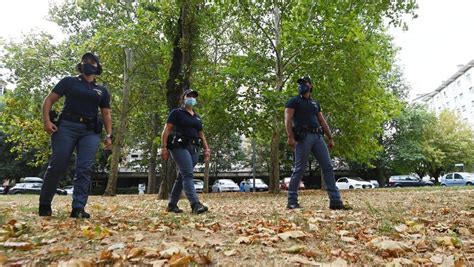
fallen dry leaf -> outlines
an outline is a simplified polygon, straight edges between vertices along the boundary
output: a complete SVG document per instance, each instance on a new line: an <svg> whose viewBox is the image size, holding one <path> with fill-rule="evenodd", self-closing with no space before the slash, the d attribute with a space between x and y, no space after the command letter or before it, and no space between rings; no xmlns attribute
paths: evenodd
<svg viewBox="0 0 474 267"><path fill-rule="evenodd" d="M224 251L224 255L228 257L233 256L238 254L238 250L234 249L226 251Z"/></svg>
<svg viewBox="0 0 474 267"><path fill-rule="evenodd" d="M304 232L300 231L289 231L282 233L278 234L278 237L285 241L291 238L294 239L298 239L306 237L306 234Z"/></svg>
<svg viewBox="0 0 474 267"><path fill-rule="evenodd" d="M68 261L60 261L58 265L60 267L91 267L95 265L91 260L83 259L71 259Z"/></svg>
<svg viewBox="0 0 474 267"><path fill-rule="evenodd" d="M10 249L25 250L29 250L33 249L34 245L32 243L28 242L2 242L4 243L0 243L0 247L5 247L3 248Z"/></svg>

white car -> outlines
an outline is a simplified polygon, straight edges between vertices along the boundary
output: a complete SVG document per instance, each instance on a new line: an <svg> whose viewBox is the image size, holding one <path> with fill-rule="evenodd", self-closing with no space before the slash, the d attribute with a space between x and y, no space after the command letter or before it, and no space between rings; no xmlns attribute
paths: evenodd
<svg viewBox="0 0 474 267"><path fill-rule="evenodd" d="M203 191L204 186L204 182L201 180L197 179L193 179L194 186L197 193L202 193Z"/></svg>
<svg viewBox="0 0 474 267"><path fill-rule="evenodd" d="M233 181L230 179L219 179L215 181L212 187L212 192L239 192L240 190L239 186Z"/></svg>
<svg viewBox="0 0 474 267"><path fill-rule="evenodd" d="M359 177L350 177L352 178L345 177L341 177L336 181L336 185L338 189L342 190L343 189L365 189L374 188L374 187L371 183L364 180Z"/></svg>

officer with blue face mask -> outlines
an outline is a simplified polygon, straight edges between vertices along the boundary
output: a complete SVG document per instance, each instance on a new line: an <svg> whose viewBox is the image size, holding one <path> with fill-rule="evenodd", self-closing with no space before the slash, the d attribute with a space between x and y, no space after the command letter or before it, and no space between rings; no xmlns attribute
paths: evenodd
<svg viewBox="0 0 474 267"><path fill-rule="evenodd" d="M288 144L295 152L295 158L294 171L291 177L288 190L288 200L287 209L294 209L301 208L298 202L298 188L303 175L305 171L310 153L313 153L319 164L322 170L327 192L330 200L329 205L329 209L346 209L341 199L339 191L335 184L335 178L328 149L332 149L334 146L333 138L328 125L322 113L319 102L315 100L311 97L313 86L309 77L305 76L297 80L299 95L290 99L285 106L285 125L288 138ZM328 139L328 146L324 140L324 133Z"/></svg>
<svg viewBox="0 0 474 267"><path fill-rule="evenodd" d="M181 107L176 109L172 110L168 116L166 124L162 133L161 144L161 159L168 160L170 153L178 168L178 175L172 189L167 210L169 212L179 213L184 212L177 206L181 193L183 190L191 205L192 213L199 214L208 211L208 208L200 202L195 189L193 179L194 179L193 172L198 160L198 154L202 145L204 156L204 161L208 162L210 158L210 150L204 135L200 117L194 112L193 108L197 102L198 92L188 88L181 97Z"/></svg>
<svg viewBox="0 0 474 267"><path fill-rule="evenodd" d="M81 61L76 67L80 75L76 77L67 77L60 80L43 102L43 115L44 129L51 137L52 154L44 178L39 200L39 216L52 216L51 204L60 178L65 176L72 153L76 149L76 158L75 175L73 183L72 209L70 217L77 218L87 218L91 217L84 209L87 203L90 186L92 169L94 163L96 152L100 143L100 135L102 131L102 121L105 126L107 134L103 141L105 149L110 149L112 144L112 124L109 93L106 88L96 83L96 76L101 74L102 70L98 57L91 53L87 53L82 56ZM63 108L58 120L51 110L54 103L63 96L65 97ZM98 109L100 109L102 120L98 119Z"/></svg>

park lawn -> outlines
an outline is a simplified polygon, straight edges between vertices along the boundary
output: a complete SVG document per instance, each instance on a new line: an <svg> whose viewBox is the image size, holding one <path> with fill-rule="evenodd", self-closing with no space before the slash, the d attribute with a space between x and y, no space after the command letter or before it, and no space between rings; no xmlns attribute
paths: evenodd
<svg viewBox="0 0 474 267"><path fill-rule="evenodd" d="M37 216L38 196L28 195L0 196L0 265L53 264L67 263L79 266L109 265L113 264L166 266L209 265L233 266L238 265L268 266L273 265L320 265L335 266L358 265L417 265L474 266L474 187L444 188L434 187L430 188L382 189L343 191L342 196L354 209L347 211L330 211L326 193L320 190L308 190L300 192L300 203L304 208L300 210L286 210L286 193L275 195L265 193L230 193L200 194L201 201L210 207L210 212L200 215L192 215L186 198L180 201L180 207L186 211L181 214L165 213L166 201L157 199L155 195L122 195L114 197L91 196L86 210L92 214L91 220L78 220L69 218L71 196L56 196L53 203L53 217L44 219Z"/></svg>

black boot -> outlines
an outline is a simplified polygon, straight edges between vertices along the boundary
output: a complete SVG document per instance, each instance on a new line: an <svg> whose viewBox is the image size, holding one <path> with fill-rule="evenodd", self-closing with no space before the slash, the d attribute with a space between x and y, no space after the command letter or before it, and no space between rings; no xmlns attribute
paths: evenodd
<svg viewBox="0 0 474 267"><path fill-rule="evenodd" d="M287 207L287 209L299 209L303 208L298 204L300 203L290 204L288 202Z"/></svg>
<svg viewBox="0 0 474 267"><path fill-rule="evenodd" d="M168 207L166 209L167 212L180 213L181 213L184 211L181 209L176 205L174 205L168 204Z"/></svg>
<svg viewBox="0 0 474 267"><path fill-rule="evenodd" d="M80 219L85 218L83 219L88 219L90 218L90 214L86 212L85 212L84 208L73 208L71 212L70 217L74 218L78 218Z"/></svg>
<svg viewBox="0 0 474 267"><path fill-rule="evenodd" d="M330 201L329 209L330 208L332 210L351 210L352 208L350 206L346 205L344 205L342 201Z"/></svg>
<svg viewBox="0 0 474 267"><path fill-rule="evenodd" d="M201 202L196 202L198 203L195 203L191 205L192 211L192 212L196 214L200 214L208 211L208 208L200 203Z"/></svg>
<svg viewBox="0 0 474 267"><path fill-rule="evenodd" d="M39 216L51 216L52 214L52 212L51 205L41 205L40 203L39 208Z"/></svg>

